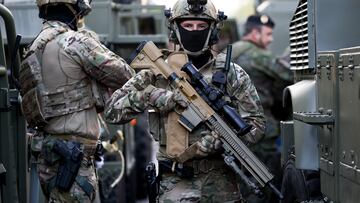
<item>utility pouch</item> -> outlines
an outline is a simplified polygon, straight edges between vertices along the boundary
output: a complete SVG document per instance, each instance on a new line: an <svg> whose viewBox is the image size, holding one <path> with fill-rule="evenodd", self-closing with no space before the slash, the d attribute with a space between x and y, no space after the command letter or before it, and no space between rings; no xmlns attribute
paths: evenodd
<svg viewBox="0 0 360 203"><path fill-rule="evenodd" d="M179 118L179 115L175 112L170 112L168 115L166 125L165 123L166 139L166 152L169 156L174 157L176 157L181 154L187 149L189 142L189 132L178 122Z"/></svg>
<svg viewBox="0 0 360 203"><path fill-rule="evenodd" d="M69 141L64 141L56 140L53 146L52 150L60 156L61 156L60 162L57 174L56 176L55 185L59 190L64 191L69 191L75 180L82 162L83 154L82 150L80 148L81 144L77 142Z"/></svg>
<svg viewBox="0 0 360 203"><path fill-rule="evenodd" d="M47 124L46 117L43 112L42 99L41 94L41 90L43 87L42 83L41 70L41 66L38 60L36 53L33 53L25 59L21 65L20 74L20 78L22 100L21 105L22 111L30 127L42 127Z"/></svg>

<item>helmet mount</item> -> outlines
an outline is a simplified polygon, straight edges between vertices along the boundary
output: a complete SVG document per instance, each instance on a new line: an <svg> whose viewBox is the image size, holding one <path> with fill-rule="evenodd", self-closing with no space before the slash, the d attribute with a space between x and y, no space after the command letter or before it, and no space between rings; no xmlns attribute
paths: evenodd
<svg viewBox="0 0 360 203"><path fill-rule="evenodd" d="M199 13L203 12L204 6L205 5L207 4L207 0L187 0L187 2L189 6L189 11L195 14L201 14Z"/></svg>

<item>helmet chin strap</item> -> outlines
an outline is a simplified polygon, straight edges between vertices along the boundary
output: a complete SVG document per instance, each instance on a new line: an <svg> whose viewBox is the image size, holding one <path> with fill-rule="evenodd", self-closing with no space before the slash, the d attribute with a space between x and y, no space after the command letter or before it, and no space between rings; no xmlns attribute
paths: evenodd
<svg viewBox="0 0 360 203"><path fill-rule="evenodd" d="M82 11L81 11L78 13L71 5L67 4L65 4L68 9L74 14L74 18L70 23L70 24L74 22L75 21L77 22L74 24L77 24L80 20L82 18L81 13L82 15Z"/></svg>
<svg viewBox="0 0 360 203"><path fill-rule="evenodd" d="M73 16L77 16L77 12L76 11L70 4L67 3L65 4L68 9L75 15Z"/></svg>

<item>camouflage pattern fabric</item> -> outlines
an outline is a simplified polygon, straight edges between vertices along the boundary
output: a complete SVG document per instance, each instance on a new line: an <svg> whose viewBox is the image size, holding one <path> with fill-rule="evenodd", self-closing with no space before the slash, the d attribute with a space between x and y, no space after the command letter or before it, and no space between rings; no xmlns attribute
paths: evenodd
<svg viewBox="0 0 360 203"><path fill-rule="evenodd" d="M60 36L56 39L58 43L65 51L71 57L78 63L83 65L84 70L91 78L96 80L102 84L110 88L118 88L122 86L126 81L132 77L136 73L128 65L125 60L120 57L111 51L98 41L92 37L87 36L80 32L69 31Z"/></svg>
<svg viewBox="0 0 360 203"><path fill-rule="evenodd" d="M136 117L137 114L144 111L149 107L153 107L158 110L162 111L163 109L170 110L176 107L176 103L183 103L176 92L174 92L170 89L155 88L152 90L157 90L150 93L146 91L146 87L155 85L157 80L156 76L150 70L142 70L131 79L120 89L115 92L108 101L106 110L105 111L105 116L108 121L114 123L122 123L127 122ZM231 67L228 73L228 79L226 91L231 99L233 105L247 123L253 126L253 130L248 135L244 136L244 140L253 145L263 137L265 121L261 104L255 88L246 72L236 64L232 63ZM208 66L200 69L206 80L211 82L211 75L220 68L223 68L225 63L225 57L219 57L218 59L208 64ZM200 132L197 132L195 137L201 139Z"/></svg>
<svg viewBox="0 0 360 203"><path fill-rule="evenodd" d="M257 46L251 42L245 41L240 41L233 44L233 49L235 53L233 57L236 63L240 65L249 75L255 86L261 99L261 103L264 109L267 120L265 137L270 137L279 136L279 121L274 116L272 109L276 105L281 105L283 88L292 83L293 79L293 75L290 69L283 63L268 51ZM241 50L239 54L236 50Z"/></svg>
<svg viewBox="0 0 360 203"><path fill-rule="evenodd" d="M202 173L193 178L189 179L182 179L174 173L166 173L162 175L162 180L160 184L160 189L159 202L164 203L186 202L215 203L236 203L234 202L240 203L245 201L242 198L239 190L237 178L233 172L225 166L224 167L213 170L207 173Z"/></svg>
<svg viewBox="0 0 360 203"><path fill-rule="evenodd" d="M202 136L201 140L199 142L199 150L205 154L208 154L216 152L221 148L221 142L218 135L212 131L210 131L206 130L201 132L201 136Z"/></svg>
<svg viewBox="0 0 360 203"><path fill-rule="evenodd" d="M225 90L229 97L228 100L241 116L245 121L253 127L250 133L249 133L241 138L251 145L255 144L264 137L265 124L264 111L259 98L258 91L253 84L252 80L244 69L238 65L234 63L230 63L230 68L227 77L227 82ZM205 79L210 83L213 74L217 71L224 68L225 62L226 54L219 54L216 59L212 66L208 66L209 72L207 73L206 67L199 70L204 73Z"/></svg>
<svg viewBox="0 0 360 203"><path fill-rule="evenodd" d="M94 189L90 196L86 194L79 184L75 181L68 192L64 192L59 190L54 186L56 177L58 170L60 158L56 153L52 152L51 147L54 140L45 138L43 145L43 148L38 158L38 169L39 178L43 193L48 200L48 202L67 203L69 202L74 203L81 203L92 202L95 198L95 192L98 188L97 179L93 162L93 158L88 156L84 156L84 157L79 170L78 175L85 178L87 182L91 184Z"/></svg>
<svg viewBox="0 0 360 203"><path fill-rule="evenodd" d="M72 31L66 24L56 21L46 21L41 32L29 48L28 53L38 49L42 49L44 45L43 41L60 30L66 30L47 44L43 56L43 65L48 67L43 67L43 77L44 85L50 92L54 92L60 88L73 84L81 80L93 80L107 88L117 89L123 85L127 80L131 78L134 72L126 63L123 59L112 52L98 41L79 32ZM52 134L70 134L82 136L91 139L98 139L99 135L99 127L95 105L95 100L94 105L90 108L83 111L75 112L70 114L49 119L48 123L45 127L46 132ZM68 100L64 97L58 96L56 100ZM50 53L53 51L57 53ZM56 101L59 103L62 101Z"/></svg>
<svg viewBox="0 0 360 203"><path fill-rule="evenodd" d="M273 100L271 97L272 91L279 91L268 87L272 87L276 84L273 83L291 83L293 80L293 75L289 68L284 65L281 61L274 56L269 51L256 46L256 45L251 42L245 41L240 41L232 45L234 50L238 49L243 50L242 53L238 53L237 56L233 56L233 58L237 64L239 64L249 75L258 91L260 98L264 108L272 105Z"/></svg>
<svg viewBox="0 0 360 203"><path fill-rule="evenodd" d="M143 70L138 73L121 88L116 91L111 97L105 110L105 117L109 122L118 123L124 123L134 118L140 113L151 107L160 112L161 119L167 116L166 111L170 111L178 106L184 101L169 87L163 88L156 87L162 79L154 75L150 70ZM226 166L222 162L222 169L217 169L205 174L200 174L188 180L182 180L174 174L165 174L162 178L162 193L159 198L161 202L237 202L241 201L241 196L236 183L236 179L231 171L225 170ZM248 143L253 144L257 142L263 137L265 122L263 111L255 88L252 84L249 77L243 69L232 62L228 75L228 80L226 86L226 90L229 96L229 100L244 119L253 126L252 132L242 138ZM194 158L207 159L208 156L218 153L219 146L218 138L211 133L207 131L205 126L201 126L193 131L189 137L189 145L199 144L199 153L194 154ZM207 81L211 81L211 77L214 72L224 67L225 61L225 57L221 57L211 61L200 69ZM159 160L172 159L166 153L165 145L160 145L160 150L157 156ZM160 137L154 134L153 137ZM224 186L219 188L219 184Z"/></svg>
<svg viewBox="0 0 360 203"><path fill-rule="evenodd" d="M84 28L80 28L79 27L78 32L83 34L88 37L95 39L95 40L100 42L99 36L93 31L88 29L85 27Z"/></svg>
<svg viewBox="0 0 360 203"><path fill-rule="evenodd" d="M78 184L77 182L74 182L69 192L64 192L60 191L56 188L49 190L49 184L53 178L55 178L57 173L58 167L58 163L51 165L46 162L41 154L38 159L38 166L37 171L38 169L40 183L45 196L49 200L48 202L66 203L75 202L84 203L88 202L92 202L95 198L95 189L90 198ZM95 174L95 167L92 165L82 164L79 170L79 176L85 177L88 182L97 190L97 178Z"/></svg>
<svg viewBox="0 0 360 203"><path fill-rule="evenodd" d="M143 70L138 73L125 84L122 88L115 91L109 100L106 106L105 115L108 122L115 123L125 123L136 117L140 113L151 107L161 112L167 112L174 109L177 104L181 106L186 106L186 102L179 93L164 89L153 86L155 83L155 75L151 71L147 70Z"/></svg>
<svg viewBox="0 0 360 203"><path fill-rule="evenodd" d="M82 33L71 30L66 24L56 21L48 21L44 23L42 30L27 51L28 53L45 47L42 57L42 74L44 81L44 86L51 91L74 83L80 80L88 80L95 81L107 88L118 89L129 79L134 75L134 71L129 67L123 59L112 52L103 45L97 40ZM53 117L48 120L48 124L42 130L48 134L59 135L69 135L82 137L91 140L96 140L99 138L100 128L94 100L94 105L87 109L62 116ZM56 189L49 187L52 178L56 175L58 168L58 161L56 160L51 164L44 158L49 157L57 158L53 152L44 153L44 144L39 158L38 171L43 191L47 198L51 202L92 202L95 196L95 192L89 196L83 191L79 185L75 182L69 192L61 192ZM83 160L78 175L83 177L92 185L94 189L97 189L97 180L94 167L88 155ZM64 31L48 43L44 43L48 37L53 35L53 33L59 33L58 30ZM66 101L66 97L60 95L57 99Z"/></svg>

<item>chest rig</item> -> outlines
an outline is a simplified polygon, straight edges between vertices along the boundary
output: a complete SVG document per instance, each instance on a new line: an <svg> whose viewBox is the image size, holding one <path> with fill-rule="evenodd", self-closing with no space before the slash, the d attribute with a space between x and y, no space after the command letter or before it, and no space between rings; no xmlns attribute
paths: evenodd
<svg viewBox="0 0 360 203"><path fill-rule="evenodd" d="M23 113L30 127L42 128L46 125L49 118L65 115L80 111L94 106L95 101L92 95L91 83L87 78L74 83L62 86L50 91L45 85L43 81L42 68L43 53L47 44L58 36L68 31L68 29L64 27L59 26L55 28L45 28L42 32L47 32L42 36L40 32L39 38L32 45L21 65L20 70L20 78L22 100L21 105Z"/></svg>
<svg viewBox="0 0 360 203"><path fill-rule="evenodd" d="M160 114L154 112L150 113L150 117L149 121L150 125L150 130L154 136L155 140L159 141L161 147L159 151L163 151L167 158L173 159L180 162L183 162L191 158L196 156L197 151L194 143L201 139L201 132L207 129L202 125L192 131L191 133L184 128L179 122L180 117L179 112L174 111ZM224 65L221 63L214 63L214 60L210 60L205 66L200 69L202 73L208 82L217 83L212 85L225 89L226 83L226 76L227 72L224 71ZM175 70L177 70L177 75L190 80L189 76L184 72L180 71L181 67L188 61L187 55L185 54L174 52L168 56L167 63ZM157 79L155 85L158 87L169 89L169 85L164 77ZM215 74L219 74L219 78L214 78Z"/></svg>

